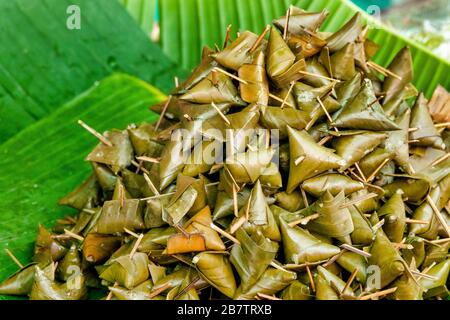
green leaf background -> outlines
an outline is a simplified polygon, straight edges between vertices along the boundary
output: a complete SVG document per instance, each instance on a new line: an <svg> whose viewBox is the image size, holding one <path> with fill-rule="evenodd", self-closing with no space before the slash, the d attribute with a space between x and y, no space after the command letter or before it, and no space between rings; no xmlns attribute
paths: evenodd
<svg viewBox="0 0 450 320"><path fill-rule="evenodd" d="M0 249L8 248L24 263L29 261L38 223L50 226L57 219L74 211L57 206L57 200L87 177L90 167L83 159L98 142L75 123L79 118L100 131L115 128L124 128L129 123L155 120L155 115L147 111L149 106L164 99L163 92L168 92L173 86L173 78L176 74L182 79L199 60L202 45L223 44L227 24L233 24L233 32L248 29L259 33L274 18L284 14L288 5L292 3L308 10L321 10L326 7L332 14L324 26L324 30L335 30L351 17L356 8L346 0L163 0L159 1L159 13L155 11L155 0L1 0L0 5L0 210ZM412 48L416 73L416 85L430 95L438 82L449 89L450 81L449 63L436 57L424 49L384 29L373 29L369 35L384 47L375 59L385 66L405 43ZM70 31L65 27L67 17L66 9L69 4L78 4L82 11L82 30ZM17 269L5 254L0 254L0 281ZM150 42L148 36L158 15L161 26L161 47ZM156 86L160 91L146 83Z"/></svg>
<svg viewBox="0 0 450 320"><path fill-rule="evenodd" d="M164 55L159 47L150 43L144 33L136 27L135 22L117 1L107 0L1 0L0 8L0 143L4 142L24 128L50 114L68 100L81 93L103 78L114 72L123 72L134 75L167 92L172 88L174 75L182 76L186 74L172 61ZM67 7L72 4L78 5L81 10L81 30L70 30L66 27Z"/></svg>

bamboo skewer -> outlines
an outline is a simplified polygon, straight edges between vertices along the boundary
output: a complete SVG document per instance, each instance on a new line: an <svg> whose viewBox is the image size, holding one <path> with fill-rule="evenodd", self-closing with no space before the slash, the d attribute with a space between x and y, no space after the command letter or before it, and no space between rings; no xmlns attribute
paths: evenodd
<svg viewBox="0 0 450 320"><path fill-rule="evenodd" d="M306 193L303 188L300 188L301 193L305 207L308 207L309 206L308 199Z"/></svg>
<svg viewBox="0 0 450 320"><path fill-rule="evenodd" d="M391 76L399 80L402 80L402 78L396 74L385 68L379 65L372 61L368 61L367 64L368 66L384 75L385 76Z"/></svg>
<svg viewBox="0 0 450 320"><path fill-rule="evenodd" d="M223 48L224 50L227 47L230 37L231 30L232 26L230 23L227 27L226 32L226 36L224 41Z"/></svg>
<svg viewBox="0 0 450 320"><path fill-rule="evenodd" d="M340 252L329 259L328 261L323 264L323 267L326 267L332 264L333 263L342 256L342 254L346 252L347 251L344 247Z"/></svg>
<svg viewBox="0 0 450 320"><path fill-rule="evenodd" d="M66 234L71 237L80 241L84 241L84 238L81 236L70 231L66 229L64 229L65 234Z"/></svg>
<svg viewBox="0 0 450 320"><path fill-rule="evenodd" d="M139 238L139 234L136 233L126 228L124 228L124 230L127 234L131 235L136 238Z"/></svg>
<svg viewBox="0 0 450 320"><path fill-rule="evenodd" d="M325 76L313 73L312 73L305 71L297 71L300 73L304 75L309 76L315 77L327 80L334 82L340 83L341 81L337 79L332 78Z"/></svg>
<svg viewBox="0 0 450 320"><path fill-rule="evenodd" d="M364 257L369 258L371 257L371 254L362 250L356 248L350 245L346 244L342 244L341 247L342 248L347 250L358 254Z"/></svg>
<svg viewBox="0 0 450 320"><path fill-rule="evenodd" d="M169 282L159 288L155 290L154 290L149 294L149 298L153 298L157 296L163 292L167 289L171 287L171 283Z"/></svg>
<svg viewBox="0 0 450 320"><path fill-rule="evenodd" d="M311 221L320 217L321 216L317 213L312 215L311 215L289 223L288 225L291 227L294 227L299 224L305 225L310 221Z"/></svg>
<svg viewBox="0 0 450 320"><path fill-rule="evenodd" d="M165 114L171 101L172 97L171 95L170 95L164 106L159 118L156 124L155 128L155 132L159 130L158 129Z"/></svg>
<svg viewBox="0 0 450 320"><path fill-rule="evenodd" d="M287 11L285 26L284 25L283 39L286 41L288 33L290 19L292 7L290 5Z"/></svg>
<svg viewBox="0 0 450 320"><path fill-rule="evenodd" d="M269 25L267 25L261 34L257 39L254 44L249 51L249 53L252 53L258 46L266 35L267 33L271 28L271 26Z"/></svg>
<svg viewBox="0 0 450 320"><path fill-rule="evenodd" d="M287 93L286 94L285 98L284 98L282 103L280 107L280 108L284 108L285 103L286 105L287 99L288 99L291 92L295 84L295 82L293 81L290 86Z"/></svg>
<svg viewBox="0 0 450 320"><path fill-rule="evenodd" d="M277 263L273 261L271 261L270 263L270 267L271 266L277 269L285 272L290 272L284 268Z"/></svg>
<svg viewBox="0 0 450 320"><path fill-rule="evenodd" d="M406 222L404 223L411 224L417 224L426 225L430 223L427 221L422 220L418 220L406 218L404 221Z"/></svg>
<svg viewBox="0 0 450 320"><path fill-rule="evenodd" d="M315 286L314 279L312 275L311 271L307 263L306 268L307 272L311 287L312 291L314 292L316 291Z"/></svg>
<svg viewBox="0 0 450 320"><path fill-rule="evenodd" d="M385 95L382 95L378 97L372 102L368 105L369 108L373 106L371 105L373 105L378 102L385 97L383 96Z"/></svg>
<svg viewBox="0 0 450 320"><path fill-rule="evenodd" d="M430 195L427 195L427 201L431 207L436 216L446 232L448 237L450 237L450 227L448 226L446 221L442 215L439 210L436 206L435 202L433 200Z"/></svg>
<svg viewBox="0 0 450 320"><path fill-rule="evenodd" d="M381 170L390 160L391 159L387 158L371 173L367 179L367 182L371 182Z"/></svg>
<svg viewBox="0 0 450 320"><path fill-rule="evenodd" d="M450 126L450 122L444 122L446 123L442 123L434 124L434 127L438 129L441 128L445 127ZM420 128L414 127L413 128L409 128L408 131L409 132L414 132L420 130Z"/></svg>
<svg viewBox="0 0 450 320"><path fill-rule="evenodd" d="M246 206L245 216L246 220L249 220L249 214L252 197L252 196L251 192L248 199L247 208Z"/></svg>
<svg viewBox="0 0 450 320"><path fill-rule="evenodd" d="M355 199L345 203L340 206L339 209L343 209L351 206L355 204L378 196L378 194L374 193L369 193L369 194L361 196L361 197Z"/></svg>
<svg viewBox="0 0 450 320"><path fill-rule="evenodd" d="M111 300L113 295L113 292L110 290L106 298L104 299L107 300ZM116 288L118 286L118 282L115 282L111 288Z"/></svg>
<svg viewBox="0 0 450 320"><path fill-rule="evenodd" d="M358 272L358 268L354 268L356 269L354 270L349 278L346 283L342 291L341 290L341 294L345 294L343 293L348 289L355 278Z"/></svg>
<svg viewBox="0 0 450 320"><path fill-rule="evenodd" d="M355 163L355 166L357 170L364 182L367 182L367 180L358 163Z"/></svg>
<svg viewBox="0 0 450 320"><path fill-rule="evenodd" d="M282 99L277 96L273 94L269 93L269 97L279 102L283 103L284 101L284 99ZM292 108L295 108L295 106L294 106L290 103L286 101L285 104L286 105L287 105Z"/></svg>
<svg viewBox="0 0 450 320"><path fill-rule="evenodd" d="M390 294L396 291L397 289L397 287L392 287L394 288L391 288L384 290L371 294L359 297L359 300L368 300L376 298Z"/></svg>
<svg viewBox="0 0 450 320"><path fill-rule="evenodd" d="M141 233L138 237L134 246L133 246L132 250L129 255L130 259L132 259L138 248L144 236L145 235Z"/></svg>
<svg viewBox="0 0 450 320"><path fill-rule="evenodd" d="M19 266L20 269L23 269L24 266L22 264L9 249L4 249L5 251L8 255L14 262L15 263Z"/></svg>
<svg viewBox="0 0 450 320"><path fill-rule="evenodd" d="M218 67L216 67L212 70L215 71L220 72L230 77L231 78L236 80L244 84L248 84L248 82L246 80L242 79L237 76L230 73Z"/></svg>
<svg viewBox="0 0 450 320"><path fill-rule="evenodd" d="M257 297L258 295L261 299L262 298L269 300L283 300L274 296L268 295L261 293L257 293Z"/></svg>
<svg viewBox="0 0 450 320"><path fill-rule="evenodd" d="M160 163L160 160L156 158L145 156L140 156L135 158L137 159L137 160L145 162L154 163Z"/></svg>
<svg viewBox="0 0 450 320"><path fill-rule="evenodd" d="M321 147L322 146L332 139L334 137L330 135L328 136L327 136L321 139L318 143Z"/></svg>
<svg viewBox="0 0 450 320"><path fill-rule="evenodd" d="M91 127L89 126L81 120L78 120L78 124L80 125L90 133L98 139L104 144L110 147L114 146L113 145L108 139Z"/></svg>
<svg viewBox="0 0 450 320"><path fill-rule="evenodd" d="M450 241L450 238L445 238L441 239L435 240L430 241L431 243L436 244L444 243Z"/></svg>
<svg viewBox="0 0 450 320"><path fill-rule="evenodd" d="M418 279L423 278L425 278L431 280L438 280L438 278L434 276L429 275L425 273L417 272L419 271L413 271L412 269L411 273L415 276L418 276Z"/></svg>
<svg viewBox="0 0 450 320"><path fill-rule="evenodd" d="M380 221L372 227L373 232L375 232L384 225L385 221L383 218L381 221Z"/></svg>
<svg viewBox="0 0 450 320"><path fill-rule="evenodd" d="M211 104L216 111L217 111L219 115L225 122L228 126L231 126L231 124L229 120L217 106L214 102L211 102Z"/></svg>
<svg viewBox="0 0 450 320"><path fill-rule="evenodd" d="M447 153L441 157L437 159L431 163L431 166L435 166L441 163L449 158L450 158L450 152Z"/></svg>
<svg viewBox="0 0 450 320"><path fill-rule="evenodd" d="M148 185L152 192L156 195L160 195L159 191L158 190L153 183L150 178L146 173L142 174L144 175L144 179L145 179Z"/></svg>
<svg viewBox="0 0 450 320"><path fill-rule="evenodd" d="M239 213L237 197L237 191L235 186L234 183L232 187L233 203L234 213L235 217L238 217Z"/></svg>
<svg viewBox="0 0 450 320"><path fill-rule="evenodd" d="M316 99L319 103L319 104L324 112L327 118L330 122L331 123L333 123L333 120L330 115L328 111L320 98L321 97L316 97Z"/></svg>
<svg viewBox="0 0 450 320"><path fill-rule="evenodd" d="M210 225L211 228L219 233L223 236L227 238L236 244L240 244L239 240L238 240L233 236L215 225L216 224L212 223Z"/></svg>
<svg viewBox="0 0 450 320"><path fill-rule="evenodd" d="M303 161L305 160L306 156L303 156L305 155L299 157L295 160L294 164L297 166Z"/></svg>
<svg viewBox="0 0 450 320"><path fill-rule="evenodd" d="M246 217L245 216L241 216L234 224L230 226L230 234L234 234L245 222L246 221Z"/></svg>

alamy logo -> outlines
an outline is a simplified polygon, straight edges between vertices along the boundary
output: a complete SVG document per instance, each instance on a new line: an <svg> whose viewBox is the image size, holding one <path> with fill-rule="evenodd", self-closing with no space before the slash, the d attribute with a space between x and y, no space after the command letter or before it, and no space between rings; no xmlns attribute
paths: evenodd
<svg viewBox="0 0 450 320"><path fill-rule="evenodd" d="M72 30L80 30L81 28L81 10L79 6L77 5L71 5L67 7L66 13L69 15L66 22L67 29Z"/></svg>

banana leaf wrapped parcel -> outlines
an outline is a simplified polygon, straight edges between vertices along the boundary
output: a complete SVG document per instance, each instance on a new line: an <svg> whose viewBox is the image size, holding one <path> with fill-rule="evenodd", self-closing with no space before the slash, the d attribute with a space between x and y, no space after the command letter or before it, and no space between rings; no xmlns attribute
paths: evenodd
<svg viewBox="0 0 450 320"><path fill-rule="evenodd" d="M369 28L359 12L333 33L320 31L327 23L328 11L310 12L291 6L286 15L277 19L260 34L242 30L235 36L228 30L224 47L204 48L199 64L186 79L178 83L166 100L149 108L161 116L156 123L131 124L124 130L111 129L102 134L79 122L100 141L85 158L92 168L91 174L75 189L60 200L59 204L70 208L75 214L56 221L54 227L39 225L31 261L23 265L8 251L20 268L0 283L0 295L26 296L34 300L81 300L99 292L103 300L263 300L357 300L380 299L403 300L448 300L450 231L450 128L441 99L434 98L430 101L412 85L414 64L409 47L400 48L386 68L373 61L382 45L368 39ZM436 96L446 90L439 86Z"/></svg>

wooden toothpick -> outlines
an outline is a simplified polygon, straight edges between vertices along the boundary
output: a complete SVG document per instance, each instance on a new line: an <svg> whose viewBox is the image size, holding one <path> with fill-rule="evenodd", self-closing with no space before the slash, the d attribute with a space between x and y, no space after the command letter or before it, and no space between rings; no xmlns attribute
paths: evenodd
<svg viewBox="0 0 450 320"><path fill-rule="evenodd" d="M358 254L364 257L369 258L371 257L371 254L362 250L356 248L348 244L342 244L341 247L342 248L347 250Z"/></svg>
<svg viewBox="0 0 450 320"><path fill-rule="evenodd" d="M358 163L355 163L355 166L357 170L364 182L367 182L367 180Z"/></svg>
<svg viewBox="0 0 450 320"><path fill-rule="evenodd" d="M110 147L114 146L113 145L108 139L91 127L89 126L81 120L78 120L78 124L80 125L90 133L96 137L98 139L104 144Z"/></svg>
<svg viewBox="0 0 450 320"><path fill-rule="evenodd" d="M270 267L271 266L277 269L285 272L290 272L284 268L280 265L274 261L271 261L270 263Z"/></svg>
<svg viewBox="0 0 450 320"><path fill-rule="evenodd" d="M406 222L404 223L411 224L417 224L426 225L430 223L427 221L422 220L418 220L406 218L404 221Z"/></svg>
<svg viewBox="0 0 450 320"><path fill-rule="evenodd" d="M163 292L167 289L171 287L171 282L167 282L167 283L157 289L152 291L149 295L149 298L153 298L157 296Z"/></svg>
<svg viewBox="0 0 450 320"><path fill-rule="evenodd" d="M393 287L393 288L388 289L371 294L359 297L359 300L368 300L376 298L390 294L396 291L397 289L397 287Z"/></svg>
<svg viewBox="0 0 450 320"><path fill-rule="evenodd" d="M376 224L372 227L373 232L377 232L377 230L383 226L385 222L385 220L383 219L381 220Z"/></svg>
<svg viewBox="0 0 450 320"><path fill-rule="evenodd" d="M172 97L171 95L170 95L164 106L159 118L156 124L155 128L155 132L159 130L158 129L164 116L171 101Z"/></svg>
<svg viewBox="0 0 450 320"><path fill-rule="evenodd" d="M341 290L341 294L345 294L343 293L348 289L355 278L357 274L358 270L358 268L354 268L356 269L354 270L349 278L346 283L342 291Z"/></svg>
<svg viewBox="0 0 450 320"><path fill-rule="evenodd" d="M230 226L230 234L234 234L245 222L246 221L246 217L245 216L241 216L235 223Z"/></svg>
<svg viewBox="0 0 450 320"><path fill-rule="evenodd" d="M303 188L300 188L301 193L305 207L305 208L309 207L308 199L306 193Z"/></svg>
<svg viewBox="0 0 450 320"><path fill-rule="evenodd" d="M12 260L18 265L20 269L23 269L24 266L21 263L9 249L4 249L5 251Z"/></svg>
<svg viewBox="0 0 450 320"><path fill-rule="evenodd" d="M367 64L370 67L376 71L377 71L385 76L391 76L399 80L402 80L402 78L396 74L385 68L379 65L372 61L368 61Z"/></svg>
<svg viewBox="0 0 450 320"><path fill-rule="evenodd" d="M314 292L316 291L315 286L314 279L312 275L311 271L308 264L306 264L306 269L310 283L312 291Z"/></svg>
<svg viewBox="0 0 450 320"><path fill-rule="evenodd" d="M303 161L306 159L306 156L304 155L299 157L295 160L295 163L294 161L295 166L297 166Z"/></svg>
<svg viewBox="0 0 450 320"><path fill-rule="evenodd" d="M305 75L314 77L327 80L334 82L338 82L337 83L341 82L340 80L336 79L321 75L313 73L312 73L305 71L297 71L300 73Z"/></svg>
<svg viewBox="0 0 450 320"><path fill-rule="evenodd" d="M134 246L133 246L132 250L129 255L130 259L132 259L138 248L144 236L145 235L141 233L138 237Z"/></svg>
<svg viewBox="0 0 450 320"><path fill-rule="evenodd" d="M219 115L225 122L228 126L231 126L231 122L229 120L217 106L214 102L211 102L211 104L216 111L217 111Z"/></svg>
<svg viewBox="0 0 450 320"><path fill-rule="evenodd" d="M129 234L136 238L139 238L139 234L136 233L126 228L124 228L124 231Z"/></svg>
<svg viewBox="0 0 450 320"><path fill-rule="evenodd" d="M289 6L288 10L287 10L285 26L284 28L283 39L286 41L288 33L289 26L289 22L291 14L291 6Z"/></svg>
<svg viewBox="0 0 450 320"><path fill-rule="evenodd" d="M233 204L234 211L235 217L238 217L239 213L238 205L237 194L236 186L233 183L232 188Z"/></svg>
<svg viewBox="0 0 450 320"><path fill-rule="evenodd" d="M283 103L284 101L284 99L282 99L277 96L273 94L269 93L269 97L279 102ZM286 101L285 104L286 105L287 105L292 108L295 108L295 106L294 106L290 103Z"/></svg>
<svg viewBox="0 0 450 320"><path fill-rule="evenodd" d="M441 163L446 160L450 157L450 152L448 152L448 153L437 159L431 163L431 166L435 166Z"/></svg>
<svg viewBox="0 0 450 320"><path fill-rule="evenodd" d="M146 156L139 156L135 158L137 159L137 160L145 162L154 163L160 163L160 159L155 158Z"/></svg>
<svg viewBox="0 0 450 320"><path fill-rule="evenodd" d="M223 236L227 238L236 244L240 244L239 240L238 240L233 236L215 225L214 223L210 223L210 227L214 230L221 234Z"/></svg>
<svg viewBox="0 0 450 320"><path fill-rule="evenodd" d="M439 123L434 125L436 129L437 128L440 128L450 126L450 122L447 122L443 123Z"/></svg>
<svg viewBox="0 0 450 320"><path fill-rule="evenodd" d="M322 101L318 95L316 98L316 99L319 103L319 104L324 112L327 118L330 122L331 123L333 123L333 120L328 112L328 111Z"/></svg>
<svg viewBox="0 0 450 320"><path fill-rule="evenodd" d="M286 105L287 99L288 99L291 92L295 84L295 82L294 80L291 84L285 97L283 100L282 104L281 104L280 108L284 108L285 103Z"/></svg>
<svg viewBox="0 0 450 320"><path fill-rule="evenodd" d="M156 195L160 195L159 191L158 190L153 183L150 178L146 173L142 174L144 175L144 179L145 179L148 185L152 192Z"/></svg>
<svg viewBox="0 0 450 320"><path fill-rule="evenodd" d="M307 216L305 217L294 221L289 223L288 225L291 227L294 227L299 224L305 225L309 222L320 217L321 216L317 213L314 214L309 216Z"/></svg>
<svg viewBox="0 0 450 320"><path fill-rule="evenodd" d="M215 67L213 70L224 74L244 84L248 84L248 82L246 80L242 79L237 76L230 73L218 67Z"/></svg>
<svg viewBox="0 0 450 320"><path fill-rule="evenodd" d="M274 296L269 295L261 293L257 293L257 297L258 296L261 298L269 300L283 300Z"/></svg>
<svg viewBox="0 0 450 320"><path fill-rule="evenodd" d="M331 135L327 136L321 139L318 143L318 145L322 146L332 139L334 138L332 137L334 136Z"/></svg>
<svg viewBox="0 0 450 320"><path fill-rule="evenodd" d="M64 229L65 234L69 235L70 236L75 239L79 240L80 241L84 241L84 237L81 236L70 231L66 229Z"/></svg>
<svg viewBox="0 0 450 320"><path fill-rule="evenodd" d="M227 46L230 38L231 28L232 30L232 26L230 23L227 27L226 32L225 40L223 46L223 48L224 50Z"/></svg>
<svg viewBox="0 0 450 320"><path fill-rule="evenodd" d="M374 193L371 193L364 195L355 199L345 203L340 206L339 209L343 209L351 206L355 204L378 196L378 194Z"/></svg>
<svg viewBox="0 0 450 320"><path fill-rule="evenodd" d="M448 237L450 237L450 228L442 215L440 211L437 207L434 201L429 194L428 196L427 194L427 201L431 207L436 216L446 232Z"/></svg>
<svg viewBox="0 0 450 320"><path fill-rule="evenodd" d="M252 53L258 46L266 35L269 30L270 30L271 26L269 25L267 25L261 34L257 39L254 44L249 51L249 53Z"/></svg>
<svg viewBox="0 0 450 320"><path fill-rule="evenodd" d="M369 182L371 182L381 170L390 160L391 159L387 158L370 174L366 181Z"/></svg>

